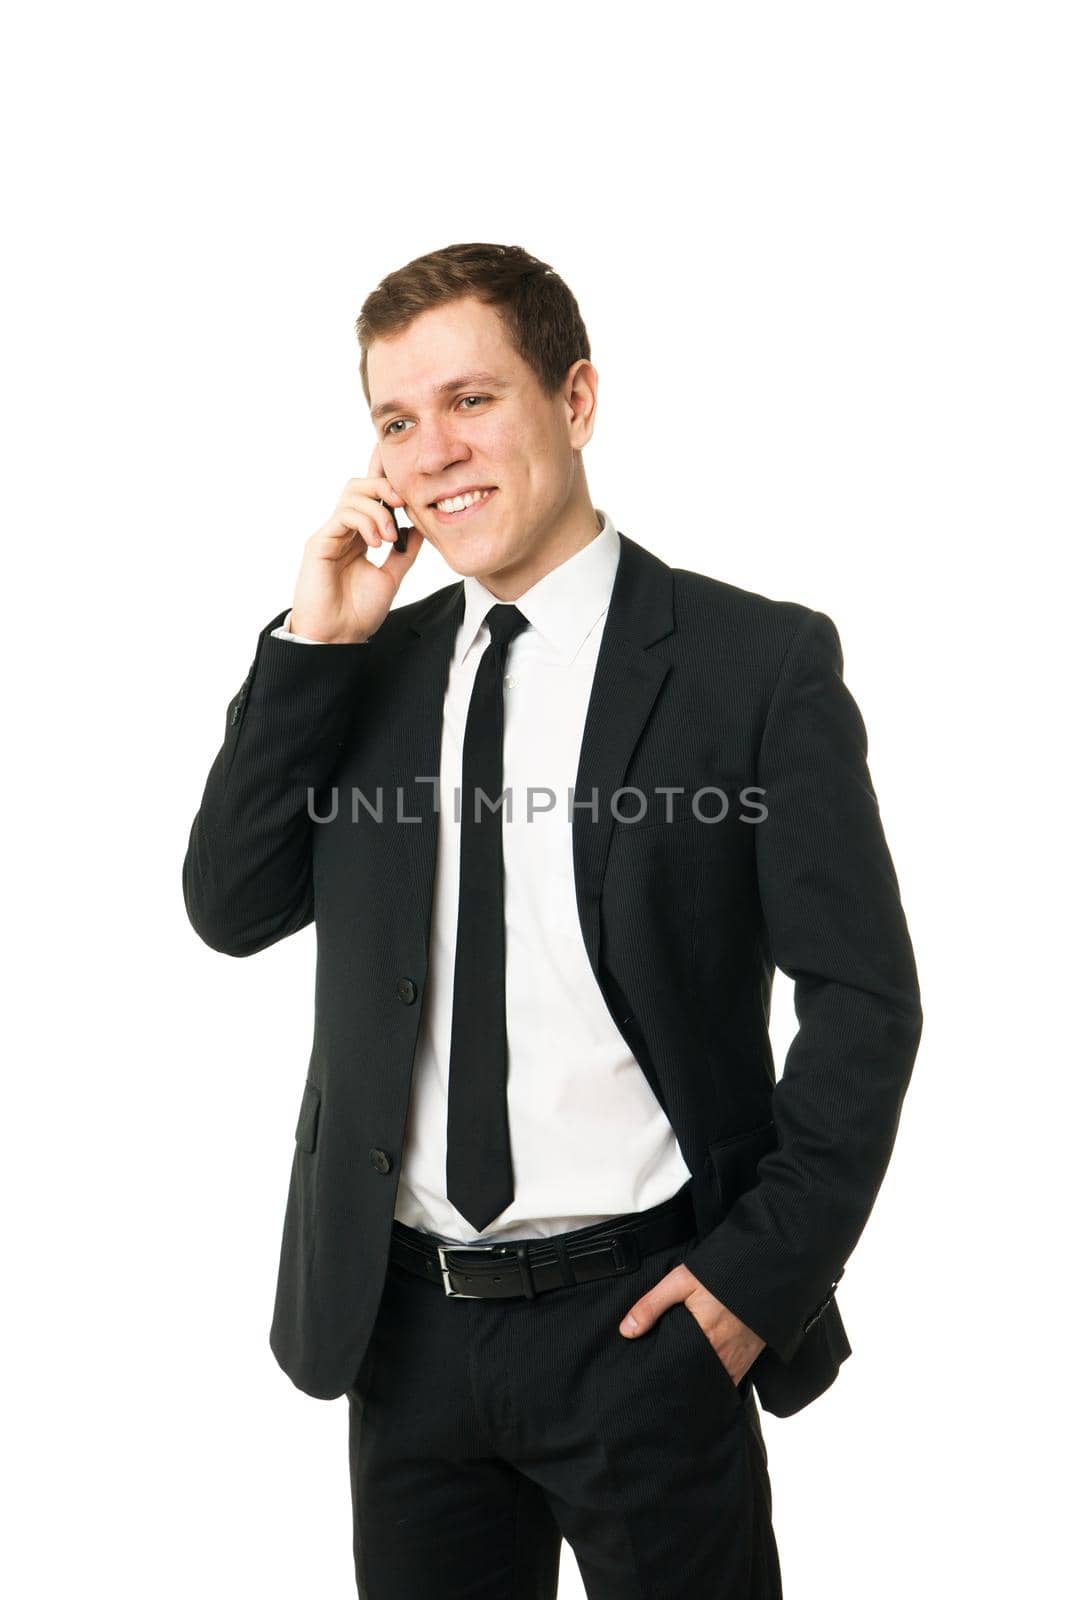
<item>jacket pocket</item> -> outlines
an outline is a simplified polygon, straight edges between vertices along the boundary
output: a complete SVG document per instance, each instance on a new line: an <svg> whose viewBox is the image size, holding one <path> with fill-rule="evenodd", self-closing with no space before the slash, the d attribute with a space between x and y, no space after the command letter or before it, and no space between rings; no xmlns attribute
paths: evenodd
<svg viewBox="0 0 1067 1600"><path fill-rule="evenodd" d="M775 1121L769 1120L754 1128L728 1138L710 1147L704 1164L707 1175L713 1179L719 1208L724 1215L739 1197L756 1182L756 1170L759 1160L778 1144Z"/></svg>
<svg viewBox="0 0 1067 1600"><path fill-rule="evenodd" d="M298 1147L305 1152L312 1153L316 1147L321 1095L320 1088L309 1079L305 1085L295 1132L295 1140Z"/></svg>

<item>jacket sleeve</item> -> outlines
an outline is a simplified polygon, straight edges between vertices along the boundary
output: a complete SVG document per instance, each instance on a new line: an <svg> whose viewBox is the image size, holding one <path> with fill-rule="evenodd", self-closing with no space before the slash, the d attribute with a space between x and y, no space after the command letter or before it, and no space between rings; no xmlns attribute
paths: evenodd
<svg viewBox="0 0 1067 1600"><path fill-rule="evenodd" d="M867 765L867 738L861 714L842 678L843 661L838 632L828 616L813 610L802 619L787 650L767 713L758 759L766 817L754 826L758 884L770 957L793 981L798 1027L771 1099L778 1144L757 1163L756 1180L685 1260L692 1273L786 1362L796 1353L804 1334L828 1303L868 1218L889 1161L921 1033L922 1013L913 951Z"/></svg>
<svg viewBox="0 0 1067 1600"><path fill-rule="evenodd" d="M208 774L201 804L192 824L183 869L183 891L188 917L199 937L213 949L234 956L250 956L302 928L314 919L310 791L327 784L349 728L369 652L364 644L325 644L314 650L271 636L287 614L283 611L261 630L253 665L227 710L223 741Z"/></svg>

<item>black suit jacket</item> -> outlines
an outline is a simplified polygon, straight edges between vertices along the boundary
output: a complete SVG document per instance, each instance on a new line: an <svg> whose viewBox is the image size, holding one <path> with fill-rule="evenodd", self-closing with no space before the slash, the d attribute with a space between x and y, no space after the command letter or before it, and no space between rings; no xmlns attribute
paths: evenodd
<svg viewBox="0 0 1067 1600"><path fill-rule="evenodd" d="M839 636L827 615L670 566L623 534L621 552L594 677L577 775L572 829L576 901L586 952L609 1010L668 1116L690 1171L700 1239L685 1260L697 1278L767 1342L750 1370L764 1409L792 1414L828 1387L851 1350L833 1293L863 1229L888 1164L923 1022L912 948L867 766L865 725L843 680ZM435 857L442 702L464 594L460 580L392 612L367 644L305 646L270 637L284 610L263 628L249 674L227 709L225 733L191 830L183 872L185 903L194 929L210 947L234 956L252 955L315 921L317 947L314 1033L297 1122L270 1346L297 1387L321 1399L344 1395L362 1364L383 1287L427 967ZM798 1028L777 1083L767 1026L774 967L794 978ZM351 820L352 789L382 804L382 821ZM630 786L649 799L640 821L612 816L641 805Z"/></svg>

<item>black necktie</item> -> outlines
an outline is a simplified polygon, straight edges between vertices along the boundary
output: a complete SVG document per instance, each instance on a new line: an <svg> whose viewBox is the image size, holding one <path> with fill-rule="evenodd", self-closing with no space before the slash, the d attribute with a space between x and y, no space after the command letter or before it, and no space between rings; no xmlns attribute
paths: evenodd
<svg viewBox="0 0 1067 1600"><path fill-rule="evenodd" d="M505 1003L505 943L501 790L503 786L503 674L508 644L529 621L513 604L495 604L485 618L492 640L479 661L466 721L462 760L461 841L459 904L449 1074L446 1169L446 1190L449 1201L480 1232L510 1204L514 1196L507 1105L508 1060Z"/></svg>

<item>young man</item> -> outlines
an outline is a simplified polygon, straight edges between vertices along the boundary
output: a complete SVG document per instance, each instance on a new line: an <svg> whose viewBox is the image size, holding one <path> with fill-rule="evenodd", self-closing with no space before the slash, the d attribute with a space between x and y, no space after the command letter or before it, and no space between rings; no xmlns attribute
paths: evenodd
<svg viewBox="0 0 1067 1600"><path fill-rule="evenodd" d="M192 926L213 949L248 956L315 921L318 953L314 1036L297 1126L271 1344L284 1371L308 1395L349 1398L356 1587L373 1596L542 1600L555 1594L561 1536L570 1541L592 1600L767 1600L782 1593L758 1406L786 1416L824 1392L851 1351L833 1294L885 1174L923 1020L911 945L866 763L866 736L828 616L667 565L592 506L581 454L593 431L598 382L578 305L558 276L519 248L474 244L434 251L385 278L360 314L361 376L377 439L366 478L349 481L332 516L306 543L292 606L265 625L194 819L182 881ZM799 1028L777 1082L766 1028L774 967L794 977ZM411 605L395 601L425 539L459 579ZM403 506L411 524L402 553L390 509ZM393 545L380 567L366 552Z"/></svg>

